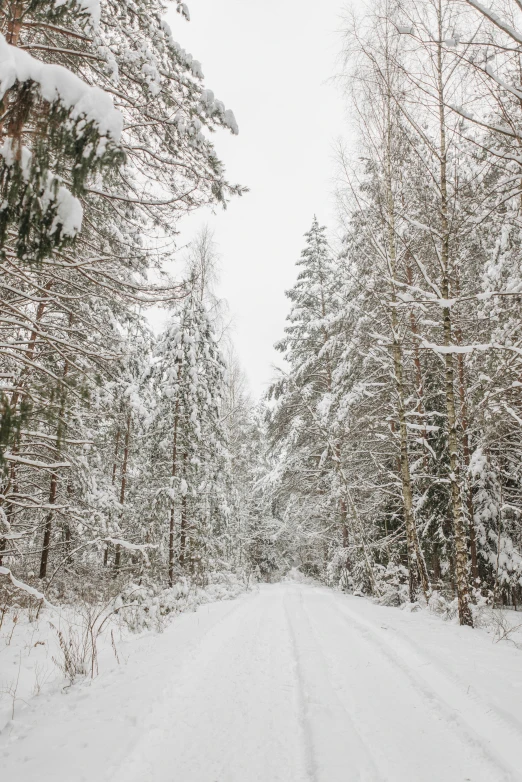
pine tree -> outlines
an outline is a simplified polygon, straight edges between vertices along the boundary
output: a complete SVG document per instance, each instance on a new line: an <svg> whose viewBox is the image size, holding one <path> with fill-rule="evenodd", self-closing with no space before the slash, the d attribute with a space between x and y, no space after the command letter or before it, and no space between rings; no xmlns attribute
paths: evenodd
<svg viewBox="0 0 522 782"><path fill-rule="evenodd" d="M176 561L182 569L199 567L203 557L213 557L212 540L214 535L219 536L227 511L220 485L224 478L224 464L227 458L221 421L221 407L224 394L224 380L225 366L203 303L192 289L168 323L158 342L155 354L154 376L159 398L153 425L158 449L154 459L159 469L158 512L163 513L168 509L169 522L168 561L169 582L173 583ZM179 536L176 542L176 517L179 517Z"/></svg>
<svg viewBox="0 0 522 782"><path fill-rule="evenodd" d="M331 326L337 307L334 292L334 267L326 236L326 229L314 218L310 231L306 235L306 245L297 264L299 272L295 286L287 293L291 306L285 338L275 347L282 353L289 368L270 390L269 394L276 402L269 414L268 435L282 460L279 477L288 498L295 494L312 502L317 498L315 511L327 524L333 515L337 516L340 535L345 535L346 520L343 497L336 501L330 496L339 458L340 442L328 430L323 421L327 411L332 390L333 355Z"/></svg>

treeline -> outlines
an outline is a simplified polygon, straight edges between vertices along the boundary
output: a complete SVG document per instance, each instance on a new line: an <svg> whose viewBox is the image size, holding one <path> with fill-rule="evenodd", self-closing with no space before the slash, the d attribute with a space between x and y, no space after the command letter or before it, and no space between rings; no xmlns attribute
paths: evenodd
<svg viewBox="0 0 522 782"><path fill-rule="evenodd" d="M0 561L3 589L11 577L55 597L72 597L83 589L137 581L167 585L182 575L203 579L210 570L247 567L248 524L255 510L253 457L248 447L258 429L238 370L220 333L219 310L211 292L212 242L205 233L198 239L179 278L171 277L180 217L204 204L224 204L243 189L228 183L208 134L219 127L237 133L235 117L203 84L201 66L176 43L163 17L165 9L161 0L6 0L0 9L0 475ZM146 311L151 304L168 308L170 317L162 334L155 338L147 324ZM179 25L188 14L185 4L177 3Z"/></svg>
<svg viewBox="0 0 522 782"><path fill-rule="evenodd" d="M368 14L347 21L345 81L351 125L357 137L353 152L339 151L340 177L338 200L342 226L341 252L331 250L324 229L314 220L299 264L298 282L288 294L291 306L281 350L286 368L272 388L268 424L273 463L270 484L275 507L306 571L383 601L456 600L461 624L473 625L472 603L483 600L516 605L522 595L522 222L522 18L519 3L507 0L491 11L474 2L447 0L379 0Z"/></svg>
<svg viewBox="0 0 522 782"><path fill-rule="evenodd" d="M119 592L132 582L167 587L183 576L203 582L215 571L236 570L274 579L293 565L332 584L388 602L455 601L462 624L473 624L473 602L517 604L522 596L522 246L522 14L516 0L504 0L493 12L470 0L382 0L347 22L345 84L354 144L339 151L338 202L342 237L334 243L315 219L307 236L280 350L285 364L262 410L253 410L224 331L220 304L213 295L214 253L211 237L201 233L174 278L179 217L205 204L224 204L243 189L228 182L208 135L218 127L237 134L235 117L203 84L200 65L173 40L160 0L68 0L7 0L0 11L0 563L3 588L14 582L69 600L82 590ZM169 311L162 334L152 334L146 308L159 305ZM188 13L184 3L177 3L180 24Z"/></svg>

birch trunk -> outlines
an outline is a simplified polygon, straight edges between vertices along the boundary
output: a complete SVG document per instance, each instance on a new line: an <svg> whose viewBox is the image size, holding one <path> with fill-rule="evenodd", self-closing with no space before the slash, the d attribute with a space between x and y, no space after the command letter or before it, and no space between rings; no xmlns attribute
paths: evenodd
<svg viewBox="0 0 522 782"><path fill-rule="evenodd" d="M460 482L455 394L454 361L451 349L453 345L453 335L451 309L446 305L443 309L443 343L446 350L444 358L445 362L445 389L451 490L451 499L455 553L455 571L459 613L460 625L474 626L469 600L468 567L468 555L466 533ZM437 69L440 139L439 158L440 164L441 254L442 279L441 292L444 300L448 301L450 297L450 231L448 211L447 152L445 125L444 91L442 71L442 45L437 43ZM442 42L442 8L439 0L438 12L438 41Z"/></svg>
<svg viewBox="0 0 522 782"><path fill-rule="evenodd" d="M391 301L390 315L393 341L392 349L400 443L400 472L407 547L409 578L409 598L411 603L416 601L419 583L427 600L430 589L428 574L424 558L421 551L417 533L413 505L413 497L409 455L407 422L406 421L403 361L403 352L400 339L400 326L397 308L397 269L396 222L392 168L392 129L390 84L387 83L386 107L385 176L388 216L388 248L390 264Z"/></svg>
<svg viewBox="0 0 522 782"><path fill-rule="evenodd" d="M478 565L472 489L468 474L471 457L471 453L469 429L469 417L468 412L466 375L464 363L464 356L459 353L457 357L459 385L460 413L460 421L462 433L462 446L464 467L466 472L465 494L468 514L469 548L471 560L471 574L473 584L476 584L479 576L478 571ZM462 344L462 331L459 326L456 330L456 338L457 344ZM460 288L458 278L456 281L456 289L457 297L460 293Z"/></svg>

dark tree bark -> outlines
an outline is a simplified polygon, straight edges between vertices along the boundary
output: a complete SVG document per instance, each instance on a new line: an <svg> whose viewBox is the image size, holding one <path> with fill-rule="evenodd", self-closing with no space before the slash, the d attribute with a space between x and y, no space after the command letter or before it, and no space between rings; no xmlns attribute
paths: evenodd
<svg viewBox="0 0 522 782"><path fill-rule="evenodd" d="M131 414L129 411L127 418L122 465L121 474L120 499L120 504L122 507L120 514L120 518L122 517L125 498L128 462L130 446L131 423L132 421ZM121 566L121 548L118 544L116 547L114 562L114 566L115 574Z"/></svg>

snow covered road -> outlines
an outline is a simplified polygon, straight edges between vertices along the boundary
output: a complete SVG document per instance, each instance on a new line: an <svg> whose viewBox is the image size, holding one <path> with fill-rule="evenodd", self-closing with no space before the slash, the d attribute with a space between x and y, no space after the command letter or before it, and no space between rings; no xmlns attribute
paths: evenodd
<svg viewBox="0 0 522 782"><path fill-rule="evenodd" d="M71 690L65 695L36 698L15 725L5 730L0 739L0 777L16 782L192 782L492 782L522 779L522 652L505 644L494 645L484 633L450 625L428 614L408 614L322 588L287 583L265 587L238 600L201 607L196 613L177 618L160 637L152 634L137 640L127 663Z"/></svg>

